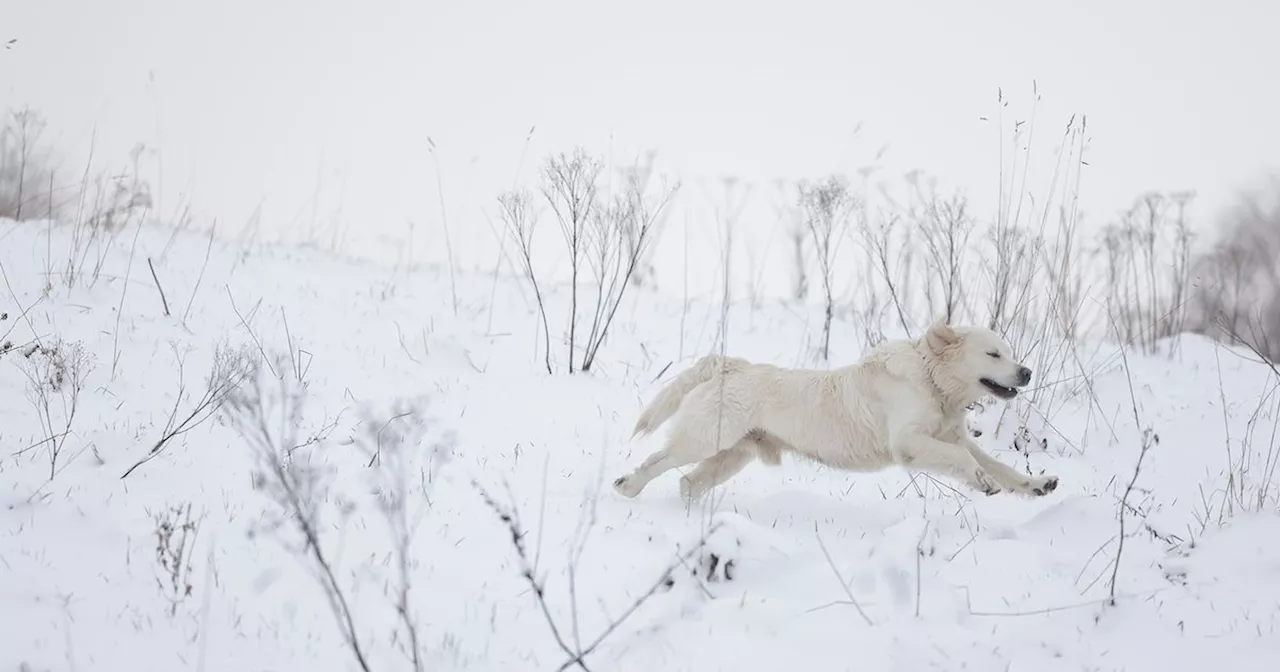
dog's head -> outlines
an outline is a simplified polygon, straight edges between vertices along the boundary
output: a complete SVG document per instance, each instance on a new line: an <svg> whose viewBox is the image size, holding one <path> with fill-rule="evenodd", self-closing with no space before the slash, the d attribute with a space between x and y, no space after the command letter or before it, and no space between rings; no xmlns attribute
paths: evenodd
<svg viewBox="0 0 1280 672"><path fill-rule="evenodd" d="M923 340L933 362L932 370L936 381L948 394L968 403L989 395L1008 400L1017 396L1018 389L1029 385L1032 371L1013 358L1011 349L1007 342L992 330L980 327L957 327L939 323L930 327Z"/></svg>

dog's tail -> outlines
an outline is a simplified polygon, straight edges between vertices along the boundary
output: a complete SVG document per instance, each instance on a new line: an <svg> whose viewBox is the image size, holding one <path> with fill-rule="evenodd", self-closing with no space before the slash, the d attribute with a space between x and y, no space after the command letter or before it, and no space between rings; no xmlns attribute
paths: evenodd
<svg viewBox="0 0 1280 672"><path fill-rule="evenodd" d="M699 385L712 379L716 374L740 369L747 364L747 360L713 354L704 356L662 388L642 413L635 426L632 437L652 432L660 426L676 412L685 397Z"/></svg>

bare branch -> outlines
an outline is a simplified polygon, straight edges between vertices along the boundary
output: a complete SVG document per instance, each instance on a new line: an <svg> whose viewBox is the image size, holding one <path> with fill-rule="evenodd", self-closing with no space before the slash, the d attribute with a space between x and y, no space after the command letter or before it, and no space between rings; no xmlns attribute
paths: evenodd
<svg viewBox="0 0 1280 672"><path fill-rule="evenodd" d="M181 420L177 420L177 413L182 400L184 389L183 380L184 360L178 355L179 383L174 407L159 438L145 455L121 475L121 479L127 478L137 469L159 455L172 440L198 427L219 411L230 396L248 379L256 373L257 367L252 356L246 348L232 349L221 345L215 352L213 366L207 378L204 392Z"/></svg>

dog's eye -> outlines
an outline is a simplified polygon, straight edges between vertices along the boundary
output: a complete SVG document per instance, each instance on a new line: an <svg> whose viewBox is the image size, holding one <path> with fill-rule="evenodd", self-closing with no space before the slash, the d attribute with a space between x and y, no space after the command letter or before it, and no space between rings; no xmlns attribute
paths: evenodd
<svg viewBox="0 0 1280 672"><path fill-rule="evenodd" d="M987 353L990 357L998 359L1000 358L1000 353L996 352L990 352L988 353Z"/></svg>

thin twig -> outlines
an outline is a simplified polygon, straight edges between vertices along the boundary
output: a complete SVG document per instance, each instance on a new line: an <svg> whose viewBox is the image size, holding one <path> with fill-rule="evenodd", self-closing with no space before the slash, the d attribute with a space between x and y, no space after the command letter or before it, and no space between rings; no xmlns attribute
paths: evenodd
<svg viewBox="0 0 1280 672"><path fill-rule="evenodd" d="M180 422L175 422L184 391L183 376L183 361L179 359L179 387L170 417L160 437L148 452L120 476L124 480L137 469L158 456L172 440L196 428L212 417L220 409L227 398L254 372L247 353L221 350L215 353L215 361L204 393Z"/></svg>
<svg viewBox="0 0 1280 672"><path fill-rule="evenodd" d="M518 513L514 505L508 508L501 505L477 482L473 480L473 484L483 500L502 522L509 533L519 561L521 575L532 590L544 619L557 645L569 657L557 670L562 671L574 667L589 672L585 659L590 655L649 599L667 584L672 572L705 547L707 534L702 535L692 548L679 555L639 597L586 646L570 646L552 614L546 599L544 582L538 578L532 565L524 542L527 532L521 525ZM719 527L715 523L711 532Z"/></svg>
<svg viewBox="0 0 1280 672"><path fill-rule="evenodd" d="M151 258L148 256L147 261L152 277L161 296L164 313L166 317L170 316L170 311L165 294L153 265Z"/></svg>
<svg viewBox="0 0 1280 672"><path fill-rule="evenodd" d="M188 303L181 318L181 322L185 325L195 299L203 279L209 260L213 241L217 226L217 220L214 220L209 235L204 258L201 269L191 293Z"/></svg>
<svg viewBox="0 0 1280 672"><path fill-rule="evenodd" d="M119 340L120 321L122 317L125 300L131 274L131 269L138 239L143 223L144 218L140 218L136 229L134 238L131 245L129 259L124 278L119 304L117 308L113 340L113 356L110 380L114 381L120 357Z"/></svg>
<svg viewBox="0 0 1280 672"><path fill-rule="evenodd" d="M16 306L21 306L21 302L18 297L10 281L2 261L0 261L0 278L3 279L10 296ZM37 331L28 313L41 299L39 299L20 314L20 318L26 321L36 343L43 346ZM13 330L13 326L6 332L6 336Z"/></svg>
<svg viewBox="0 0 1280 672"><path fill-rule="evenodd" d="M815 522L815 536L820 548L832 571L838 580L842 589L848 598L848 602L834 602L808 611L812 612L822 608L839 604L850 604L856 609L868 626L874 626L873 622L863 609L844 580L827 550Z"/></svg>
<svg viewBox="0 0 1280 672"><path fill-rule="evenodd" d="M28 313L37 305L44 300L45 295L42 295L20 313L18 319L13 321L13 325L0 336L0 348L2 348L7 341L8 336L16 329L19 320L25 320L31 328L35 328L28 318ZM33 335L37 344L40 343L38 334L33 331ZM0 354L3 354L4 350L0 350ZM1 322L5 318L0 318Z"/></svg>
<svg viewBox="0 0 1280 672"><path fill-rule="evenodd" d="M1125 348L1121 348L1122 360L1128 386L1135 425L1142 433L1142 441L1140 451L1133 474L1121 499L1121 505L1119 511L1119 533L1117 545L1117 552L1113 562L1109 594L1109 604L1114 607L1117 580L1125 538L1126 508L1128 497L1138 479L1143 459L1153 444L1159 444L1159 437L1148 428L1144 430L1141 425L1133 382ZM1112 318L1113 328L1115 323Z"/></svg>
<svg viewBox="0 0 1280 672"><path fill-rule="evenodd" d="M229 285L224 285L232 307L234 312L253 341L258 350L262 360L266 363L273 376L279 379L280 375L276 371L261 342L257 335L249 325L245 318L240 312L236 306L235 302L230 290Z"/></svg>

